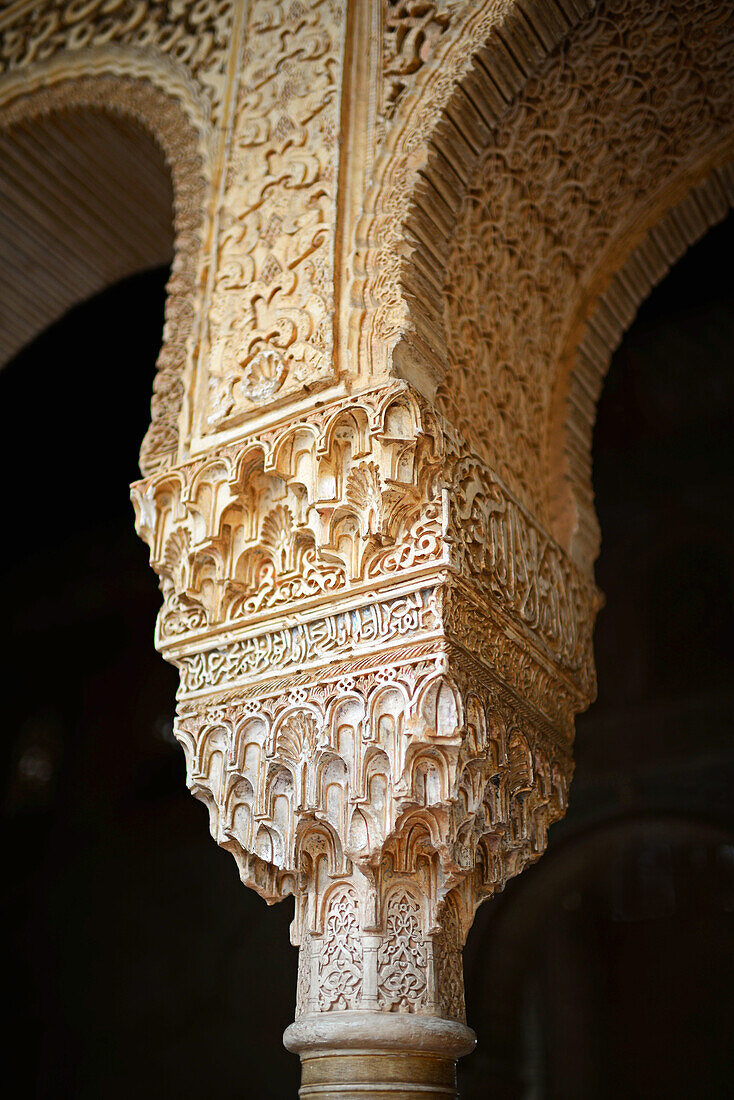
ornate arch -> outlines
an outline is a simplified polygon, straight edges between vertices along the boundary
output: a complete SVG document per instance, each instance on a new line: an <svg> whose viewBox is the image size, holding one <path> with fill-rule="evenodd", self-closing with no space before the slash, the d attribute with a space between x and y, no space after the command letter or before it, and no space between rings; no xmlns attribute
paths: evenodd
<svg viewBox="0 0 734 1100"><path fill-rule="evenodd" d="M377 110L376 136L379 147L356 232L354 299L366 307L367 319L360 336L360 358L377 375L393 366L430 396L447 368L445 341L435 327L442 309L440 275L448 260L451 236L467 186L494 129L537 66L594 6L594 0L557 0L552 6L541 0L434 0L415 14L399 0L385 0L382 36L382 98Z"/></svg>
<svg viewBox="0 0 734 1100"><path fill-rule="evenodd" d="M157 0L149 4L106 4L101 0L75 0L71 3L44 0L40 3L12 3L0 16L0 127L4 128L58 111L94 109L123 115L138 122L160 147L171 173L174 196L174 257L167 293L164 334L152 400L152 421L141 450L141 469L147 474L171 464L178 456L180 419L184 391L183 380L195 342L196 303L204 225L212 179L235 4L230 0L209 0L189 6Z"/></svg>
<svg viewBox="0 0 734 1100"><path fill-rule="evenodd" d="M175 99L155 89L149 82L126 77L98 75L61 81L37 91L30 91L0 105L0 130L52 112L94 108L130 116L142 124L161 148L171 172L174 196L174 258L167 288L163 342L159 353L151 407L151 424L141 448L141 467L146 473L162 468L175 459L178 447L178 423L183 397L182 377L194 328L198 268L208 183L197 134Z"/></svg>
<svg viewBox="0 0 734 1100"><path fill-rule="evenodd" d="M592 355L599 376L598 350L588 351L620 302L620 283L636 278L640 288L623 308L627 321L614 323L604 346L609 354L631 314L663 271L728 206L728 175L719 171L732 150L734 9L711 0L651 0L643 9L627 0L553 6L522 3L445 6L451 17L434 44L434 52L404 85L375 170L360 229L365 241L363 295L372 310L362 335L365 352L371 344L374 371L401 374L435 399L439 408L584 569L590 572L598 546L590 489L589 446L599 382L570 361ZM633 276L634 263L652 264L665 237L664 256L658 275ZM608 301L585 330L596 300L610 281ZM628 260L649 232L646 256Z"/></svg>
<svg viewBox="0 0 734 1100"><path fill-rule="evenodd" d="M424 165L406 222L408 238L399 272L403 337L416 379L424 390L443 377L435 396L439 408L545 526L551 526L546 428L564 344L602 260L610 276L629 236L639 241L640 225L679 199L728 154L734 98L731 57L734 39L734 12L711 1L656 0L643 11L626 0L609 0L601 5L540 62L491 130L485 130L481 154L471 161L482 135L477 131L461 144L453 135L453 158L434 153L443 175L432 179ZM452 116L450 106L440 128L470 134L468 115ZM394 344L394 369L403 370L399 341ZM456 93L469 97L471 72ZM463 188L462 211L456 221L452 211Z"/></svg>
<svg viewBox="0 0 734 1100"><path fill-rule="evenodd" d="M579 316L572 322L559 357L547 428L546 448L549 483L548 499L550 531L584 570L591 572L600 547L600 531L594 507L592 479L592 438L597 406L612 356L643 302L685 252L734 208L734 163L729 142L720 151L713 167L707 160L697 166L698 184L687 174L672 187L667 197L680 196L680 185L690 190L663 213L655 211L656 220L645 230L646 222L631 228L622 243L628 252L612 275L609 266L603 263L591 285L596 290L579 303Z"/></svg>

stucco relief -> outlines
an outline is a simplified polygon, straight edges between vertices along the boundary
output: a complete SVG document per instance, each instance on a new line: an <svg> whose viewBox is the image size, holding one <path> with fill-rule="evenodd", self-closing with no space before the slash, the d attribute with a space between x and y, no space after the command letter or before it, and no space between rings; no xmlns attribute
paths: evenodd
<svg viewBox="0 0 734 1100"><path fill-rule="evenodd" d="M179 0L151 0L143 4L135 0L37 0L31 5L21 1L9 4L0 17L0 76L41 64L47 65L61 52L78 56L81 60L99 50L110 52L111 48L121 48L120 61L134 54L167 57L191 75L192 87L200 90L210 103L213 121L218 118L226 82L225 71L231 36L234 0L198 0L194 4Z"/></svg>
<svg viewBox="0 0 734 1100"><path fill-rule="evenodd" d="M549 418L558 398L557 369L594 271L614 269L639 210L657 199L661 181L688 179L719 150L731 111L731 9L712 0L622 0L540 3L374 0L367 9L339 0L253 0L252 4L96 3L39 5L23 32L28 4L10 7L3 81L73 54L77 77L104 54L116 75L83 74L97 90L130 79L121 108L146 113L140 90L159 60L169 75L166 95L202 121L184 149L170 148L173 173L196 161L204 184L185 202L144 478L132 488L138 526L163 589L156 644L180 672L176 734L185 750L189 786L208 805L212 835L237 861L242 880L269 901L295 896L294 942L300 947L297 1013L304 1018L354 1013L464 1021L461 949L477 905L544 852L548 826L564 814L572 768L573 718L595 694L591 633L599 601L586 557L579 564L550 533ZM368 25L376 37L365 51L347 37ZM182 401L184 439L175 436Z"/></svg>
<svg viewBox="0 0 734 1100"><path fill-rule="evenodd" d="M591 627L598 602L596 591L486 467L467 452L460 438L406 385L398 383L325 408L136 485L134 492L139 531L151 547L151 562L160 575L165 600L158 626L158 643L169 656L185 654L188 642L206 631L208 643L183 665L188 684L205 683L218 667L239 678L279 652L287 665L307 646L313 654L324 651L339 637L368 642L378 608L395 608L389 619L398 624L429 580L441 584L446 615L455 621L452 609L491 605L501 635L512 620L538 651L538 660L567 679L566 689L581 700L594 694ZM252 629L297 605L302 613L298 625L277 623L278 630ZM422 597L412 611L427 625L443 613ZM446 576L455 576L469 596L451 595ZM232 630L248 627L248 639L233 643ZM214 636L228 633L224 650ZM538 700L550 701L548 693L538 687ZM322 610L327 600L332 614L324 619Z"/></svg>
<svg viewBox="0 0 734 1100"><path fill-rule="evenodd" d="M382 115L386 122L394 117L401 101L413 84L415 76L435 57L438 41L450 28L465 0L383 0L382 71Z"/></svg>
<svg viewBox="0 0 734 1100"><path fill-rule="evenodd" d="M176 731L186 751L190 788L209 805L212 835L235 856L244 882L272 901L293 892L296 896L295 942L306 944L309 972L317 981L301 977L302 1001L315 996L321 1011L363 1007L373 998L377 1007L407 1012L462 1013L458 952L477 904L543 851L548 825L564 811L568 779L568 749L525 721L491 688L463 670L458 659L447 676L440 660L388 664L384 658L378 671L317 684L280 682L245 701L218 696L201 703L182 703ZM440 923L441 904L453 889L448 931L434 943L427 931Z"/></svg>
<svg viewBox="0 0 734 1100"><path fill-rule="evenodd" d="M235 856L243 881L271 901L295 894L293 937L303 950L299 981L299 1012L382 1011L463 1018L460 948L477 904L543 851L549 824L563 813L567 796L573 714L594 694L590 631L598 598L595 590L424 399L404 383L392 383L350 399L343 398L137 484L133 493L140 535L147 541L164 593L157 644L181 672L177 734L186 752L190 789L209 806L212 835ZM453 923L440 935L444 911Z"/></svg>
<svg viewBox="0 0 734 1100"><path fill-rule="evenodd" d="M334 243L338 161L339 99L346 5L342 0L309 0L302 2L255 0L248 13L233 130L219 220L219 241L210 313L209 352L201 432L211 432L296 391L322 386L333 378Z"/></svg>
<svg viewBox="0 0 734 1100"><path fill-rule="evenodd" d="M656 195L681 172L708 158L730 128L734 95L731 77L734 42L734 15L730 6L710 1L659 0L645 6L617 1L600 5L538 69L496 128L467 196L453 243L445 285L445 318L450 367L436 397L439 407L541 521L548 524L546 428L555 368L565 332L586 292L589 278L638 214L655 203Z"/></svg>
<svg viewBox="0 0 734 1100"><path fill-rule="evenodd" d="M464 2L386 6L383 40L383 76L379 85L386 102L376 128L377 153L365 189L362 212L355 231L353 298L365 306L358 342L361 369L376 376L394 372L416 383L429 396L447 368L445 335L441 327L441 275L464 192L493 130L536 66L593 6L593 0L566 0L552 5L536 0L519 5L510 0L485 0L477 4ZM400 56L403 41L411 51L406 59Z"/></svg>
<svg viewBox="0 0 734 1100"><path fill-rule="evenodd" d="M592 439L597 405L612 355L643 301L687 249L727 215L734 205L734 160L728 159L734 151L733 142L725 140L710 161L699 162L693 175L675 179L663 205L670 207L662 217L654 210L649 229L643 219L641 229L648 229L637 245L637 232L625 240L626 260L610 279L605 265L595 273L601 281L593 282L595 292L580 303L577 321L567 328L555 373L546 431L546 444L549 485L549 527L577 564L590 575L600 547L601 534L595 511L592 477ZM668 204L680 195L681 186L691 189L674 206Z"/></svg>

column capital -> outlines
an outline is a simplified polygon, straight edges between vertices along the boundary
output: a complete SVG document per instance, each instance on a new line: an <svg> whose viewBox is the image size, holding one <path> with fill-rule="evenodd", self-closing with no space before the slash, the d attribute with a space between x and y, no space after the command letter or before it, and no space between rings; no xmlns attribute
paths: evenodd
<svg viewBox="0 0 734 1100"><path fill-rule="evenodd" d="M297 899L291 939L300 947L297 1017L312 1022L318 1014L358 1020L366 1013L464 1022L461 951L477 905L544 851L548 826L564 813L570 776L573 714L588 703L595 686L589 638L599 595L543 529L429 404L405 382L393 382L327 402L318 398L232 444L136 484L133 491L140 534L148 542L165 597L157 634L159 648L181 671L176 733L186 752L189 787L209 806L212 835L236 858L242 879L271 903L291 894Z"/></svg>

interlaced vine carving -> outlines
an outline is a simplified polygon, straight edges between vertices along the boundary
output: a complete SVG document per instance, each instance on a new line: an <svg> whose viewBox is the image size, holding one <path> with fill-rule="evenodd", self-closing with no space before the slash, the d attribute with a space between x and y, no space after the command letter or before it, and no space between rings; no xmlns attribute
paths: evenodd
<svg viewBox="0 0 734 1100"><path fill-rule="evenodd" d="M357 912L357 900L354 891L349 888L344 888L334 892L329 899L319 966L319 1006L322 1011L356 1008L362 986L362 953Z"/></svg>
<svg viewBox="0 0 734 1100"><path fill-rule="evenodd" d="M416 1011L424 1003L427 987L427 977L426 972L428 953L421 925L420 904L408 889L392 892L387 902L384 938L378 950L378 1000L381 1006L391 1010Z"/></svg>
<svg viewBox="0 0 734 1100"><path fill-rule="evenodd" d="M389 120L395 113L399 102L409 87L411 80L431 58L438 42L448 29L455 11L461 6L464 0L384 0L383 59L384 103L384 116Z"/></svg>
<svg viewBox="0 0 734 1100"><path fill-rule="evenodd" d="M189 72L195 85L205 93L211 104L213 119L218 117L226 78L226 60L230 44L234 0L199 0L195 3L178 0L73 0L36 0L30 13L27 3L10 3L2 14L2 33L0 37L0 75L41 62L47 62L63 51L71 53L121 47L143 54L150 53L166 56Z"/></svg>
<svg viewBox="0 0 734 1100"><path fill-rule="evenodd" d="M446 901L441 917L441 930L434 938L434 963L436 970L437 987L443 1012L448 1018L465 1021L464 987L462 961L462 951L463 943L461 925L456 904L450 896Z"/></svg>
<svg viewBox="0 0 734 1100"><path fill-rule="evenodd" d="M344 0L256 0L250 6L232 146L220 218L217 272L209 319L211 324L207 398L201 429L208 432L307 385L322 385L332 377L333 245L338 144L338 91L344 17Z"/></svg>

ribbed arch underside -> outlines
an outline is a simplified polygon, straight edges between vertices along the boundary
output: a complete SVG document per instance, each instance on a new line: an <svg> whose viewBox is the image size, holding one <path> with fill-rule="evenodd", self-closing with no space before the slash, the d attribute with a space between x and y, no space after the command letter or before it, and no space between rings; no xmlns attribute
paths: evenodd
<svg viewBox="0 0 734 1100"><path fill-rule="evenodd" d="M128 275L171 262L174 244L172 179L162 151L150 134L135 119L97 108L69 108L37 116L0 131L0 366L4 365L42 330L64 314L68 309Z"/></svg>

